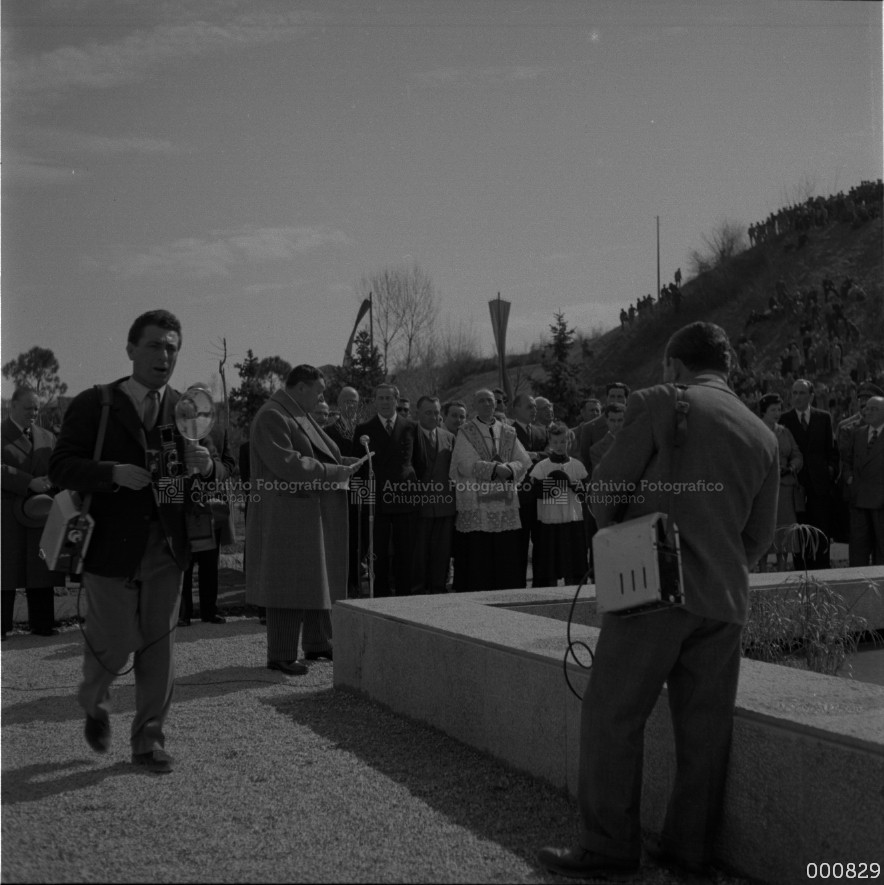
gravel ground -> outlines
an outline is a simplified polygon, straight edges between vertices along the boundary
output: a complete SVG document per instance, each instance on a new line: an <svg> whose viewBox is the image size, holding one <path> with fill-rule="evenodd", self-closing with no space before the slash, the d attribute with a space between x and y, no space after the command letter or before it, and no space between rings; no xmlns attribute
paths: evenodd
<svg viewBox="0 0 884 885"><path fill-rule="evenodd" d="M67 626L59 637L43 638L17 633L2 645L2 880L19 882L565 882L539 869L533 858L543 844L573 845L576 833L576 805L567 796L429 728L403 719L364 698L332 689L332 663L317 662L306 677L288 678L265 669L265 633L254 617L239 616L222 625L200 624L179 632L176 652L178 684L167 726L167 750L177 763L174 773L165 777L134 771L129 761L128 733L135 701L132 674L118 678L114 692L113 745L106 757L92 754L82 737L83 717L75 699L82 643L77 626ZM646 863L632 881L662 885L684 881ZM721 875L711 880L726 885L746 885L746 880Z"/></svg>

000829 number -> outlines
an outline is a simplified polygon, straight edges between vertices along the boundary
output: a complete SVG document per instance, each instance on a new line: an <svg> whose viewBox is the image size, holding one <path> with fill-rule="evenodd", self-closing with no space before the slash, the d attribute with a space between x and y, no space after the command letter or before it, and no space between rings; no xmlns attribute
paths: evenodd
<svg viewBox="0 0 884 885"><path fill-rule="evenodd" d="M882 866L878 863L850 863L844 864L840 862L832 863L825 862L818 864L813 862L808 864L806 872L809 879L819 878L824 879L834 878L839 879L843 878L852 879L876 879L880 877Z"/></svg>

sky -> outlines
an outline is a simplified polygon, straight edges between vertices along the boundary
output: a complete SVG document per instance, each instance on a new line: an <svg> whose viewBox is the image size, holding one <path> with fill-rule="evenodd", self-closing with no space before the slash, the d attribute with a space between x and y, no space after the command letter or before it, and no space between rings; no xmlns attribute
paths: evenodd
<svg viewBox="0 0 884 885"><path fill-rule="evenodd" d="M498 294L511 302L508 350L520 353L545 333L557 310L582 331L616 326L620 308L656 288L656 216L660 217L661 276L664 284L722 220L751 224L808 191L829 194L882 175L882 4L875 2L595 2L591 0L393 0L345 2L272 0L3 0L2 20L2 361L38 345L54 350L70 394L129 373L125 337L136 315L161 306L179 315L184 341L173 383L180 388L213 377L220 339L228 341L228 382L246 351L317 365L340 362L359 306L358 281L386 266L417 262L440 292L440 329L462 327L491 355L493 342L487 302Z"/></svg>

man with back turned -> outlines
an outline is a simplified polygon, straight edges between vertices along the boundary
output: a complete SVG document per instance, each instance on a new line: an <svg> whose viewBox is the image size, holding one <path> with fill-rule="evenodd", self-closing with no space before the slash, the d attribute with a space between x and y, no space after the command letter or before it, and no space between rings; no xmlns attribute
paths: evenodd
<svg viewBox="0 0 884 885"><path fill-rule="evenodd" d="M634 483L637 491L625 505L594 504L594 512L600 528L670 508L680 533L685 604L630 617L605 613L582 706L578 792L581 831L577 849L544 848L538 861L553 872L572 877L628 875L638 871L642 851L640 818L644 727L665 682L674 729L677 763L673 788L660 839L648 846L648 854L658 863L692 873L705 873L712 855L713 841L721 812L740 664L741 633L748 616L748 571L774 541L779 475L776 438L726 385L731 350L725 331L714 324L698 322L684 327L671 337L664 356L664 384L634 392L628 401L624 424L595 473L596 481ZM684 385L682 396L687 404L686 435L675 458L677 385ZM690 483L678 495L656 490L668 482Z"/></svg>

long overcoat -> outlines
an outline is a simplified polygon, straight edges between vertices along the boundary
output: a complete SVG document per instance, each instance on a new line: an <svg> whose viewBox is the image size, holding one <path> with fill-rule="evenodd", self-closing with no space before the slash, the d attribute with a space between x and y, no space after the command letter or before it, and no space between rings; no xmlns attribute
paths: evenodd
<svg viewBox="0 0 884 885"><path fill-rule="evenodd" d="M277 608L330 609L335 601L346 598L348 535L347 492L336 487L347 475L337 446L318 425L284 390L278 390L256 415L250 431L250 497L246 545L248 560L246 583L248 601L256 605Z"/></svg>
<svg viewBox="0 0 884 885"><path fill-rule="evenodd" d="M7 591L19 588L44 588L64 585L64 573L50 572L39 555L39 545L43 530L21 524L14 513L14 503L30 495L29 484L35 477L48 475L49 458L56 441L52 433L38 426L33 427L33 442L9 419L5 419L0 426L2 434L2 588Z"/></svg>

